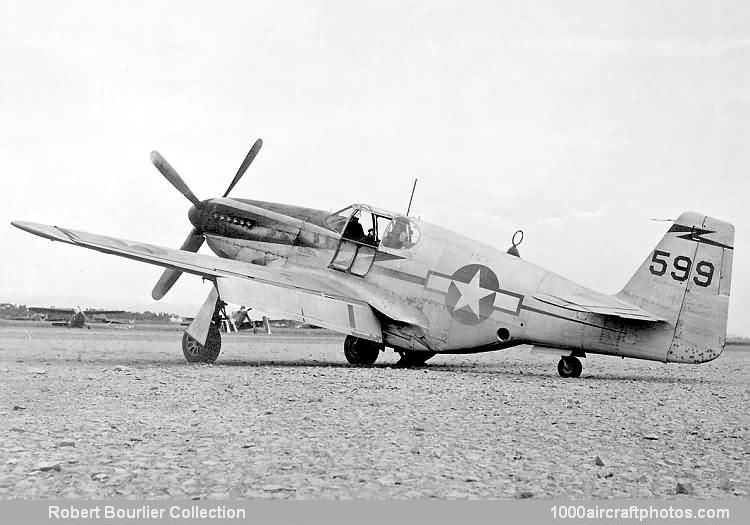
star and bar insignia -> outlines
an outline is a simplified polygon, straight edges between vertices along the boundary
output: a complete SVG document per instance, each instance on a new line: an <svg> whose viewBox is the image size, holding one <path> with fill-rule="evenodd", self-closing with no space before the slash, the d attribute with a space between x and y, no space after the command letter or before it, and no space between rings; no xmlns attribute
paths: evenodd
<svg viewBox="0 0 750 525"><path fill-rule="evenodd" d="M479 264L469 264L458 269L451 276L435 272L429 271L426 281L426 289L445 294L445 303L454 319L464 324L475 325L490 317L495 310L517 315L521 304L522 295L502 290L496 275L489 267Z"/></svg>

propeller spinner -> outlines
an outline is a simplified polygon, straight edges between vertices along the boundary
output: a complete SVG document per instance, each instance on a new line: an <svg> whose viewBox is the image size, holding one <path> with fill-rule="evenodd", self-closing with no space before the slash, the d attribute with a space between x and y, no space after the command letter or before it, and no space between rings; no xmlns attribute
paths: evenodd
<svg viewBox="0 0 750 525"><path fill-rule="evenodd" d="M191 190L177 172L166 160L163 156L156 151L151 151L151 160L154 165L165 178L193 204L194 208L200 211L203 204ZM166 269L152 290L152 296L154 300L159 300L168 292L183 272L172 269ZM242 177L260 150L263 144L261 139L257 139L252 146L241 164L235 176L222 196L227 196ZM195 253L199 250L205 239L203 233L196 227L190 232L179 249Z"/></svg>

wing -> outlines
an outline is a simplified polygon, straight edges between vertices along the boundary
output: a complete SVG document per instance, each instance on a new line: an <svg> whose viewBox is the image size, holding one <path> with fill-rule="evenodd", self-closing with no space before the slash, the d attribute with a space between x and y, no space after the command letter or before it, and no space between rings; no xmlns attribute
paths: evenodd
<svg viewBox="0 0 750 525"><path fill-rule="evenodd" d="M92 309L86 309L84 312L86 316L93 315L104 315L119 314L126 312L123 310L114 310Z"/></svg>
<svg viewBox="0 0 750 525"><path fill-rule="evenodd" d="M376 341L382 343L382 333L379 321L368 303L357 298L331 294L322 290L292 288L269 283L256 279L217 278L217 287L222 300L236 304L242 304L251 300L253 305L279 316L332 329L341 332Z"/></svg>
<svg viewBox="0 0 750 525"><path fill-rule="evenodd" d="M53 226L24 222L12 222L14 226L41 237L160 266L198 275L215 281L222 300L236 304L250 304L264 310L345 333L381 342L382 338L380 323L365 294L328 272L289 265L275 268L153 245ZM389 317L407 322L413 321L423 324L418 314L405 311L402 307L382 301L381 307Z"/></svg>
<svg viewBox="0 0 750 525"><path fill-rule="evenodd" d="M37 313L50 315L48 314L58 314L63 315L68 314L72 314L75 312L73 308L56 308L34 307L29 307L28 310Z"/></svg>
<svg viewBox="0 0 750 525"><path fill-rule="evenodd" d="M565 295L537 294L534 298L544 303L568 310L596 314L618 318L651 322L660 322L666 320L629 303L607 295L589 291L578 290L574 293Z"/></svg>

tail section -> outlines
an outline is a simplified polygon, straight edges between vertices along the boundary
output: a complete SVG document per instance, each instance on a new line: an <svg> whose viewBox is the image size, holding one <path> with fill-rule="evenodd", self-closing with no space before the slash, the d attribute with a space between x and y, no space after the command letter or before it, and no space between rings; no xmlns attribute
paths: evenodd
<svg viewBox="0 0 750 525"><path fill-rule="evenodd" d="M725 344L734 238L734 228L732 224L694 212L685 212L677 219L620 293L618 297L666 319L668 333L654 334L655 341L662 348L667 345L665 361L696 363L714 360L723 350Z"/></svg>

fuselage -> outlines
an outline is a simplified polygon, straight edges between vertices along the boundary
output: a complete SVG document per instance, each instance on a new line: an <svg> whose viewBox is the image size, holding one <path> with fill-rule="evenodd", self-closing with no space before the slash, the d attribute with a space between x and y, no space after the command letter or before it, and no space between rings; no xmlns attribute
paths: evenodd
<svg viewBox="0 0 750 525"><path fill-rule="evenodd" d="M539 300L535 296L573 293L584 298L591 290L515 256L425 221L362 205L353 205L352 209L406 221L414 232L415 243L400 247L381 242L373 249L341 236L347 219L326 211L261 201L238 199L211 199L190 211L189 217L194 226L205 235L208 245L218 256L282 269L286 265L307 268L309 272L334 275L342 284L367 296L377 298L373 303L410 308L421 322L411 324L393 321L381 311L384 343L398 348L453 353L481 352L525 344L665 361L665 352L650 345L639 344L639 333L660 328L649 328L636 321L618 320L583 312L573 312ZM351 271L337 269L335 262L349 246L354 250L368 251L369 260L360 262L355 258Z"/></svg>

